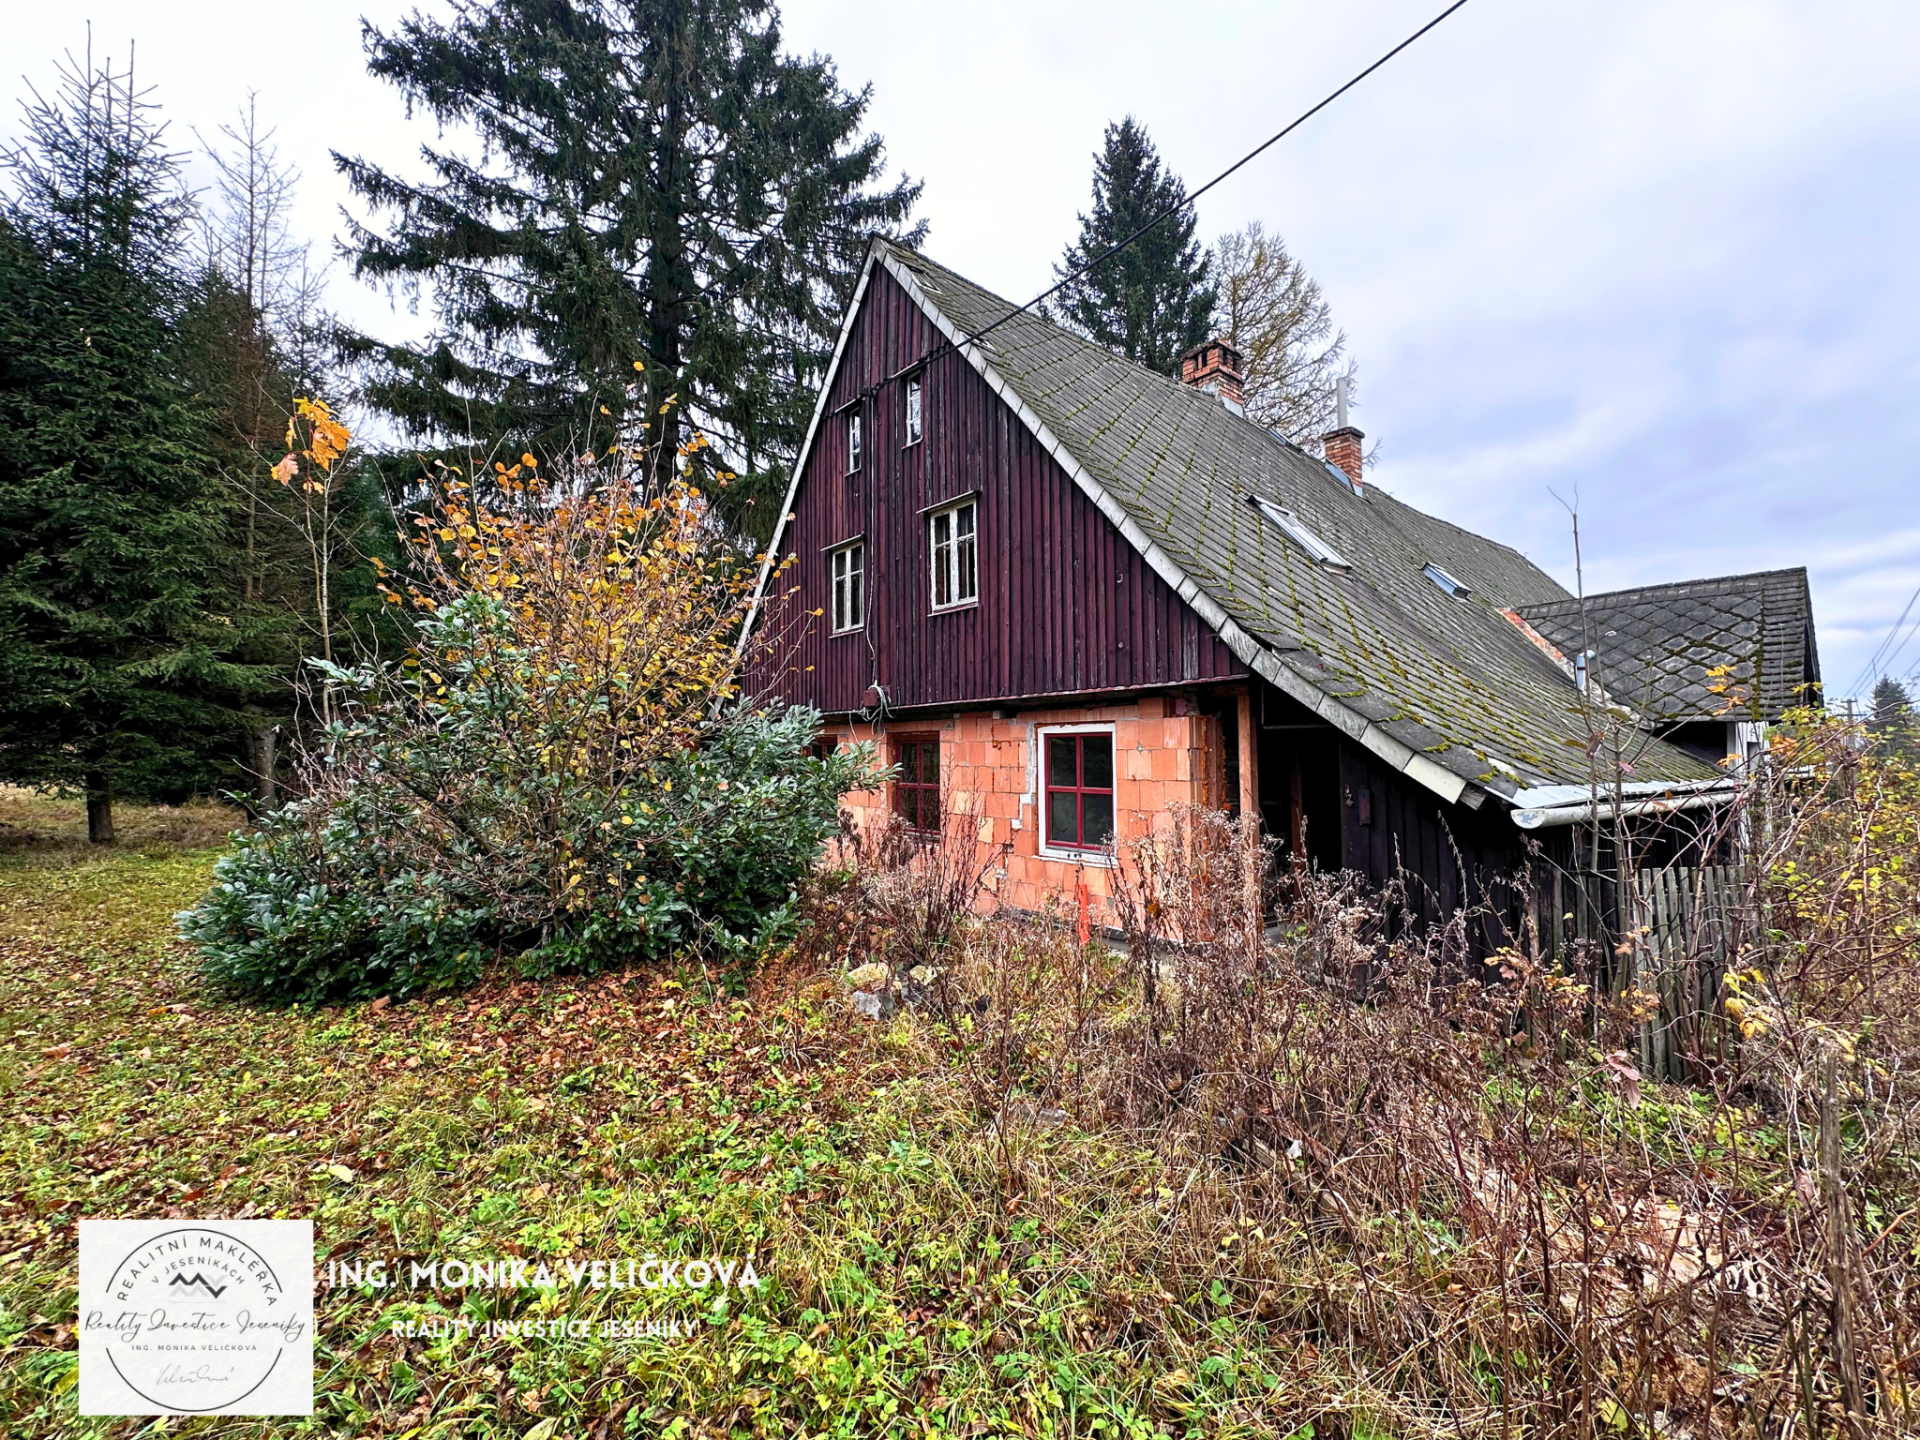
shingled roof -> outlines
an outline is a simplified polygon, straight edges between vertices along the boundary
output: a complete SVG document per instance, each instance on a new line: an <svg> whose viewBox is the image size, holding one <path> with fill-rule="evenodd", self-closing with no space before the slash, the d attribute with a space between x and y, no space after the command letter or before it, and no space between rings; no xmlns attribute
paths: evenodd
<svg viewBox="0 0 1920 1440"><path fill-rule="evenodd" d="M1576 653L1590 634L1596 675L1612 696L1650 720L1669 722L1714 718L1776 720L1790 707L1811 703L1820 677L1807 574L1804 567L1635 588L1587 596L1583 623L1580 601L1566 598L1518 606L1529 623L1567 654Z"/></svg>
<svg viewBox="0 0 1920 1440"><path fill-rule="evenodd" d="M1414 779L1448 799L1473 803L1535 787L1585 783L1588 724L1570 673L1501 612L1565 601L1567 592L1520 553L1409 507L1374 485L1355 488L1335 468L1229 409L1212 393L1182 386L1030 313L1005 319L1015 306L918 254L876 240L870 263L884 265L954 343L1004 321L961 351L1097 505L1248 666ZM1721 772L1676 747L1650 740L1634 765L1640 782L1711 782ZM1318 562L1251 502L1254 496L1290 513L1351 563L1345 569ZM1434 563L1470 588L1465 596L1449 595L1422 571Z"/></svg>

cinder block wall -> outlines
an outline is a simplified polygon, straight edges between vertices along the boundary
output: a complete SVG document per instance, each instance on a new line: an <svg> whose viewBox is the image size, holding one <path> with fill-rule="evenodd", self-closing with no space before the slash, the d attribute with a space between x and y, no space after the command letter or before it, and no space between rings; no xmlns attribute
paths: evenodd
<svg viewBox="0 0 1920 1440"><path fill-rule="evenodd" d="M1220 804L1218 747L1217 723L1202 714L1175 715L1173 701L1150 698L1125 704L1022 712L1014 720L995 719L990 711L967 712L946 719L828 726L841 743L873 741L882 764L893 763L893 742L904 737L938 736L940 744L940 774L950 815L973 817L982 850L1012 842L1004 864L989 876L989 886L1001 904L1039 911L1052 897L1073 914L1077 883L1087 886L1091 922L1097 925L1117 925L1104 857L1096 853L1075 860L1042 853L1039 743L1042 731L1061 725L1111 724L1115 751L1115 822L1120 844L1172 824L1170 806ZM845 803L862 827L884 824L894 805L891 785L848 795Z"/></svg>

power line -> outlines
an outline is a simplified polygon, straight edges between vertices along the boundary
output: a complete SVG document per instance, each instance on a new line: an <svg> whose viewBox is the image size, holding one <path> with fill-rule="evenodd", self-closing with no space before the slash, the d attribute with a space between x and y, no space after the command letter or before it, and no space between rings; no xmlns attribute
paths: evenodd
<svg viewBox="0 0 1920 1440"><path fill-rule="evenodd" d="M1889 648L1912 612L1916 603L1920 601L1920 586L1915 590L1886 636L1870 657L1851 688L1857 693L1868 680L1876 677L1879 668L1884 658L1890 665L1892 657L1887 654ZM1907 643L1902 640L1900 649Z"/></svg>
<svg viewBox="0 0 1920 1440"><path fill-rule="evenodd" d="M1044 292L956 344L961 345L977 342L1000 326L1046 300L1144 236L1148 232L1232 175L1401 53L1464 6L1469 0L1457 0L1451 5L1215 177L1174 202L1098 256L1077 268Z"/></svg>

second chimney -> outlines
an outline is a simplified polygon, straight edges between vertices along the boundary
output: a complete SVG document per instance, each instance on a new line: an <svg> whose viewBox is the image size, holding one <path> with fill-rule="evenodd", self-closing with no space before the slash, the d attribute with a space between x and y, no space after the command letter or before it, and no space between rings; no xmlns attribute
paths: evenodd
<svg viewBox="0 0 1920 1440"><path fill-rule="evenodd" d="M1363 448L1364 432L1348 424L1347 407L1347 377L1339 377L1336 382L1336 427L1321 437L1326 460L1344 472L1357 490L1363 483Z"/></svg>
<svg viewBox="0 0 1920 1440"><path fill-rule="evenodd" d="M1195 347L1181 358L1181 383L1188 387L1209 391L1218 395L1225 405L1236 413L1244 413L1243 377L1240 353L1222 339L1216 338Z"/></svg>

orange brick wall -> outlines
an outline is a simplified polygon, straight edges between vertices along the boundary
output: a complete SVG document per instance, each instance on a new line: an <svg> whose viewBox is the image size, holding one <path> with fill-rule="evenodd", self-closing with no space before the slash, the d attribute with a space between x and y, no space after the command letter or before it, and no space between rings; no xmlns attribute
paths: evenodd
<svg viewBox="0 0 1920 1440"><path fill-rule="evenodd" d="M870 725L827 726L842 742L875 741L881 763L893 762L888 737L938 735L945 802L951 815L976 817L978 839L984 847L1012 843L1003 867L990 874L987 885L1001 903L1037 911L1053 896L1071 909L1080 877L1089 891L1090 917L1097 926L1118 924L1109 899L1109 872L1097 855L1080 864L1042 854L1037 736L1051 726L1110 722L1114 732L1116 830L1121 844L1171 823L1171 804L1221 805L1222 754L1217 721L1199 714L1177 715L1171 699L1150 698L1119 705L1022 712L1013 720L999 720L986 710L922 722L894 720L880 730ZM851 793L844 802L862 826L884 823L892 808L889 788Z"/></svg>

